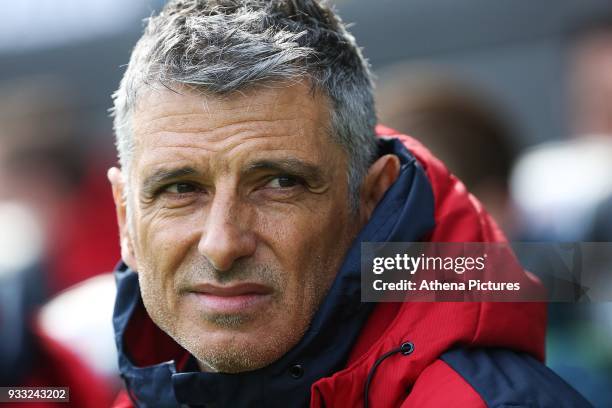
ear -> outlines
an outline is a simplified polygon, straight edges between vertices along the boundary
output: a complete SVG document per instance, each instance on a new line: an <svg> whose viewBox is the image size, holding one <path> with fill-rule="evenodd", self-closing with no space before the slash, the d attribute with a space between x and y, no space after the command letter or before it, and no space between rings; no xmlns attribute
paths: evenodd
<svg viewBox="0 0 612 408"><path fill-rule="evenodd" d="M120 236L121 256L124 262L134 271L138 271L131 233L128 223L127 216L127 208L124 196L125 186L125 182L121 171L115 167L111 167L107 173L107 177L111 184L113 196L116 208L116 212Z"/></svg>
<svg viewBox="0 0 612 408"><path fill-rule="evenodd" d="M388 189L395 181L399 175L400 167L400 162L398 156L391 154L387 154L376 160L370 167L361 188L360 201L360 219L363 225L368 221L377 205Z"/></svg>

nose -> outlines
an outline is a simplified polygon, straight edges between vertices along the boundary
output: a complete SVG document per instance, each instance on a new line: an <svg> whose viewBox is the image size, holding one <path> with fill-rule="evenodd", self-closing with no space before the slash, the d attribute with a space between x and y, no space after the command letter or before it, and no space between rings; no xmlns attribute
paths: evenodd
<svg viewBox="0 0 612 408"><path fill-rule="evenodd" d="M240 208L235 197L230 194L218 192L215 196L207 212L204 226L197 250L208 259L215 269L222 271L229 270L235 261L241 258L250 256L255 252L256 244L255 234L249 229L248 208Z"/></svg>

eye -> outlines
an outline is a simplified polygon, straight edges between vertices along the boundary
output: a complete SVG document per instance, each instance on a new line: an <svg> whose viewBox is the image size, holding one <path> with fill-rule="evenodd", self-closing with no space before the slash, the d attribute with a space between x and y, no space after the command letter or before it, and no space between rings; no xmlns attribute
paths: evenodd
<svg viewBox="0 0 612 408"><path fill-rule="evenodd" d="M302 184L301 180L299 178L288 175L282 175L272 178L266 185L266 187L271 188L290 188Z"/></svg>
<svg viewBox="0 0 612 408"><path fill-rule="evenodd" d="M163 189L162 193L177 194L186 194L198 191L198 187L192 184L183 182L177 182L179 183L174 183L167 186Z"/></svg>

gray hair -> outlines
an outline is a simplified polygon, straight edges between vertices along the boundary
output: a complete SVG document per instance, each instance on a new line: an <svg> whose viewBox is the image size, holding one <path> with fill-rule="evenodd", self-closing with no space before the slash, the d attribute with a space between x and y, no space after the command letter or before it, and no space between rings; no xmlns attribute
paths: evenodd
<svg viewBox="0 0 612 408"><path fill-rule="evenodd" d="M354 210L358 207L360 186L376 154L376 140L374 132L376 117L369 67L352 35L348 33L340 18L327 6L315 0L171 0L158 15L150 17L145 32L134 48L128 67L118 89L113 95L114 126L120 164L127 175L134 146L130 120L136 104L137 95L144 85L160 84L171 89L172 85L184 85L207 93L226 94L255 85L309 80L315 90L321 90L331 103L330 121L331 137L345 149L349 159L348 174L351 205Z"/></svg>

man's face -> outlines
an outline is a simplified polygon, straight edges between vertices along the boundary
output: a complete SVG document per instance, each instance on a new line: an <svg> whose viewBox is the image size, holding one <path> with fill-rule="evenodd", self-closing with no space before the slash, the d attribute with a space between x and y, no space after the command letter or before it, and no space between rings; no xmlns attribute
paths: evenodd
<svg viewBox="0 0 612 408"><path fill-rule="evenodd" d="M329 288L352 240L361 226L349 209L346 153L329 138L329 104L320 94L313 95L306 84L280 88L259 88L225 97L201 95L185 90L180 94L166 90L149 91L141 96L133 120L135 148L128 182L130 186L131 218L124 223L123 233L133 255L129 264L137 270L144 304L153 321L198 359L203 369L226 372L239 372L263 367L278 359L300 340Z"/></svg>

